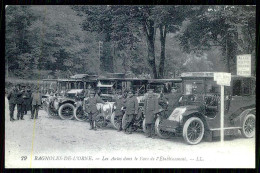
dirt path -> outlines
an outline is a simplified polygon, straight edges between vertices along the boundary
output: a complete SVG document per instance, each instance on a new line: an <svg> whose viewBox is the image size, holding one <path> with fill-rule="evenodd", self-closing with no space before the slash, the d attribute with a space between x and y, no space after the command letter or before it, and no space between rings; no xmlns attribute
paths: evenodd
<svg viewBox="0 0 260 173"><path fill-rule="evenodd" d="M37 168L45 167L56 168L65 168L114 167L164 167L175 168L182 167L186 168L199 167L207 167L211 168L220 167L234 168L255 167L255 138L249 139L245 139L239 136L225 142L223 147L220 146L219 141L207 142L203 141L199 144L193 146L185 144L182 138L176 137L167 140L158 138L154 139L146 138L141 131L130 135L115 131L111 125L105 128L95 131L89 130L89 124L86 122L81 122L74 120L62 120L58 118L48 117L47 113L42 110L39 111L39 118L35 121L30 119L30 115L25 115L25 120L10 122L8 104L7 99L5 105L6 106L5 113L5 165L8 169L12 167L19 168L28 168L32 167ZM34 128L34 121L35 123L35 131Z"/></svg>

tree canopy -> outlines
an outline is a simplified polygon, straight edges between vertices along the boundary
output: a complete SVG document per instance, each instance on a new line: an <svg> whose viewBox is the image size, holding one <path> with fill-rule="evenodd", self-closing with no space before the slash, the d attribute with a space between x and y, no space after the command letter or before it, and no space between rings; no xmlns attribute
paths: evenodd
<svg viewBox="0 0 260 173"><path fill-rule="evenodd" d="M181 72L190 71L226 71L235 73L236 55L241 54L252 54L252 63L255 63L255 26L255 6L155 6L151 5L127 6L104 5L94 6L15 6L9 5L6 9L6 24L5 51L6 73L10 76L28 79L35 79L51 77L56 78L67 77L73 74L79 73L102 74L108 72L121 72L126 73L130 72L137 76L150 76L154 78L160 78L177 77Z"/></svg>

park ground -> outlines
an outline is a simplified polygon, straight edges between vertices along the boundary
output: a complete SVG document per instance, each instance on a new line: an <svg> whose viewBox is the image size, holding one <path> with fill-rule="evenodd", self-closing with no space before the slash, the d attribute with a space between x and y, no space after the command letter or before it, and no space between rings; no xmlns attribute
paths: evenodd
<svg viewBox="0 0 260 173"><path fill-rule="evenodd" d="M138 131L130 135L122 132L118 132L110 125L102 129L95 131L89 130L89 124L86 122L81 122L74 120L62 120L58 118L49 117L47 113L43 110L39 110L39 118L35 120L30 119L30 113L24 116L25 120L18 120L11 122L9 116L9 110L7 98L5 101L5 167L8 168L109 168L120 168L124 167L131 168L223 168L255 168L255 138L247 139L243 138L240 134L231 139L226 139L222 146L217 138L211 142L203 141L197 145L187 145L181 137L173 137L169 139L161 139L157 137L154 139L146 138L142 131ZM15 114L16 119L16 109Z"/></svg>

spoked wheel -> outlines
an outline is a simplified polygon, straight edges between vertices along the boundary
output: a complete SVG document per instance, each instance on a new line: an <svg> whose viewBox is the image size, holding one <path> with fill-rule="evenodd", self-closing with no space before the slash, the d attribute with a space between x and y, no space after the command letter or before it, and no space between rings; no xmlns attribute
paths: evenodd
<svg viewBox="0 0 260 173"><path fill-rule="evenodd" d="M126 114L124 114L122 120L122 126L124 130L126 127L127 121Z"/></svg>
<svg viewBox="0 0 260 173"><path fill-rule="evenodd" d="M159 126L161 122L161 118L159 117L158 117L155 122L155 133L161 138L167 139L168 138L174 133L166 131L161 130Z"/></svg>
<svg viewBox="0 0 260 173"><path fill-rule="evenodd" d="M241 132L243 137L247 138L251 138L255 136L255 115L253 114L250 114L246 115L243 121Z"/></svg>
<svg viewBox="0 0 260 173"><path fill-rule="evenodd" d="M58 113L59 117L64 120L66 119L70 120L73 119L74 115L74 111L75 107L71 104L69 103L65 103L67 104L62 104L64 105L60 106Z"/></svg>
<svg viewBox="0 0 260 173"><path fill-rule="evenodd" d="M197 117L190 117L185 123L183 129L183 137L184 139L187 143L192 145L197 144L201 141L204 135L204 125L201 119Z"/></svg>
<svg viewBox="0 0 260 173"><path fill-rule="evenodd" d="M142 129L144 133L148 133L148 130L146 124L145 125L146 120L144 118L142 125Z"/></svg>
<svg viewBox="0 0 260 173"><path fill-rule="evenodd" d="M108 124L105 122L105 120L104 116L100 115L99 114L96 118L96 126L100 128L100 127L104 127Z"/></svg>
<svg viewBox="0 0 260 173"><path fill-rule="evenodd" d="M120 118L120 117L115 115L115 112L113 112L111 116L111 121L115 129L119 130L120 126L120 123L122 123L121 119Z"/></svg>
<svg viewBox="0 0 260 173"><path fill-rule="evenodd" d="M85 112L84 111L82 106L80 106L74 109L74 118L79 121L84 121L88 120L88 114Z"/></svg>

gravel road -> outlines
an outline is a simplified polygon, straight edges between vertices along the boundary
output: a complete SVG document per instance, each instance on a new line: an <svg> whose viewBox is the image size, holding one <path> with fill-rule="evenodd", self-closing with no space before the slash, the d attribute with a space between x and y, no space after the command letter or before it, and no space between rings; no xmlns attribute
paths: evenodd
<svg viewBox="0 0 260 173"><path fill-rule="evenodd" d="M133 168L137 167L148 168L202 168L255 168L255 138L244 139L240 134L232 139L227 139L222 146L218 140L210 142L203 141L197 145L187 145L181 137L173 137L169 139L152 138L146 138L141 131L136 132L130 135L122 132L118 132L110 125L102 129L95 131L89 130L89 124L86 122L81 122L74 120L62 120L58 118L49 117L45 111L39 110L39 119L35 120L30 119L30 115L25 115L25 120L17 120L13 122L9 122L9 112L8 101L5 99L5 168L93 168L116 167L120 168L124 167Z"/></svg>

